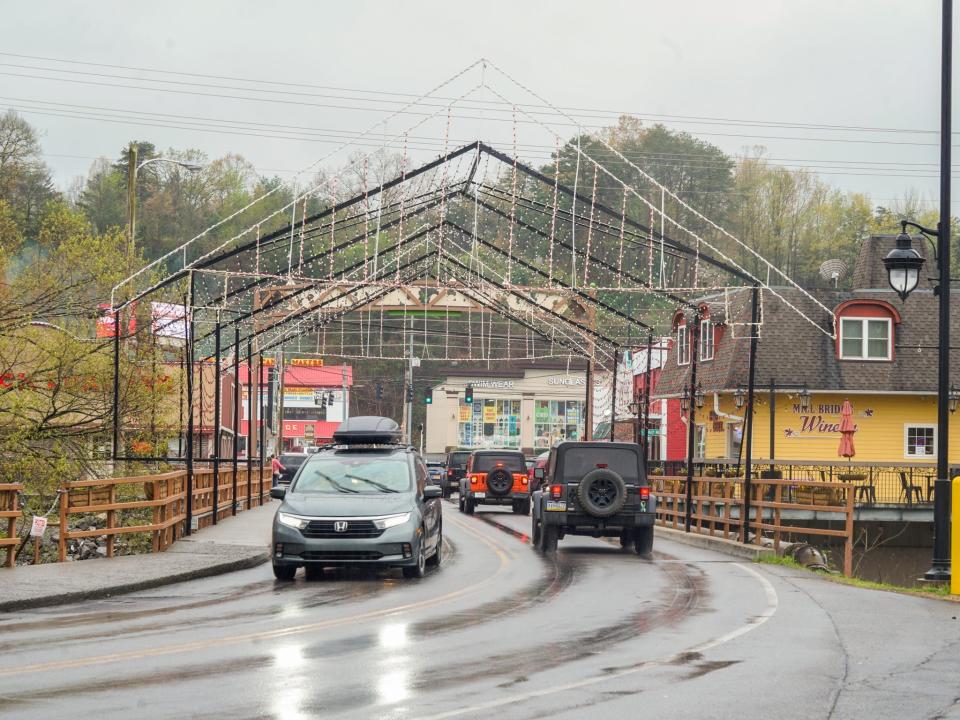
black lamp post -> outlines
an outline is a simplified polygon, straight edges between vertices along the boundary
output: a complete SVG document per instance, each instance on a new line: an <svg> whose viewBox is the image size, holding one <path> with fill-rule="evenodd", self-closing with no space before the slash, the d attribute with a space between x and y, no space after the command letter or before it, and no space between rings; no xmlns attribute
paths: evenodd
<svg viewBox="0 0 960 720"><path fill-rule="evenodd" d="M927 229L908 221L902 221L902 231L897 240L897 246L884 259L890 285L904 301L917 284L923 260L911 246L910 236L905 233L907 225L914 227L926 236L934 236L937 240L935 253L939 274L937 291L939 302L938 397L937 404L937 473L934 492L934 543L932 565L925 575L927 581L949 582L951 570L950 549L950 509L949 444L948 423L951 403L955 408L957 400L952 400L949 375L950 317L950 217L951 195L951 147L952 135L951 112L952 54L952 0L942 0L940 168L940 196L939 221L936 231Z"/></svg>

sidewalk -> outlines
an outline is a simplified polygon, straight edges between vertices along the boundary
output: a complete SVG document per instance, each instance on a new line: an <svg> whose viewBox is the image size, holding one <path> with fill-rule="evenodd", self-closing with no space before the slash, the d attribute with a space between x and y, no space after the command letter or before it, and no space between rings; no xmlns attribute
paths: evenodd
<svg viewBox="0 0 960 720"><path fill-rule="evenodd" d="M0 612L48 606L116 595L253 567L269 560L269 542L272 520L279 503L270 501L264 506L240 513L176 542L166 552L131 556L0 569Z"/></svg>

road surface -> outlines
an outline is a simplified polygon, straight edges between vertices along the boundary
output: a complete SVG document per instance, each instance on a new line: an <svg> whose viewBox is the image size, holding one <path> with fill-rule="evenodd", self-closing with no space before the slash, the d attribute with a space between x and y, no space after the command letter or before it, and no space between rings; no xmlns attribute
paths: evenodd
<svg viewBox="0 0 960 720"><path fill-rule="evenodd" d="M545 718L558 719L660 717L713 718L960 718L960 604L843 587L796 570L758 565L658 538L654 558L645 561L597 538L567 538L554 558L543 558L527 542L529 519L490 507L466 517L444 504L444 531L449 547L443 567L421 580L404 580L399 574L328 570L323 580L274 583L269 566L105 600L0 616L0 718L272 718L294 720L313 718Z"/></svg>

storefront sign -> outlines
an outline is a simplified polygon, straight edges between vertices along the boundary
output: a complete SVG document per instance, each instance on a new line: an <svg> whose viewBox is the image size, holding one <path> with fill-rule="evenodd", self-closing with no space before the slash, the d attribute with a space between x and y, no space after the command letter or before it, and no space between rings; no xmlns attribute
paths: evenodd
<svg viewBox="0 0 960 720"><path fill-rule="evenodd" d="M296 387L284 387L284 406L289 407L316 407L315 397L313 388Z"/></svg>
<svg viewBox="0 0 960 720"><path fill-rule="evenodd" d="M511 380L475 379L467 382L475 388L486 388L511 389L515 387L515 381Z"/></svg>
<svg viewBox="0 0 960 720"><path fill-rule="evenodd" d="M550 385L579 386L585 386L586 382L585 378L581 377L548 377L547 383Z"/></svg>
<svg viewBox="0 0 960 720"><path fill-rule="evenodd" d="M483 411L483 423L495 423L497 418L497 413L495 405L490 405L488 406L484 406Z"/></svg>

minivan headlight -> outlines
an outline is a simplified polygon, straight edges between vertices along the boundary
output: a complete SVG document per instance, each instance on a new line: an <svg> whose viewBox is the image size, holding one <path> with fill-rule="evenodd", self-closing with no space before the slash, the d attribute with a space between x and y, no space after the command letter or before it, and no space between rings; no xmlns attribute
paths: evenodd
<svg viewBox="0 0 960 720"><path fill-rule="evenodd" d="M298 529L302 529L306 528L309 522L307 519L301 518L287 513L279 512L277 514L277 518L281 524Z"/></svg>
<svg viewBox="0 0 960 720"><path fill-rule="evenodd" d="M411 513L407 512L373 520L374 525L379 529L383 530L406 523L409 520Z"/></svg>

